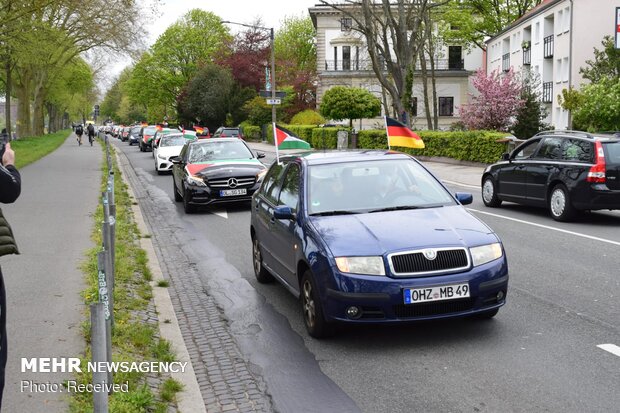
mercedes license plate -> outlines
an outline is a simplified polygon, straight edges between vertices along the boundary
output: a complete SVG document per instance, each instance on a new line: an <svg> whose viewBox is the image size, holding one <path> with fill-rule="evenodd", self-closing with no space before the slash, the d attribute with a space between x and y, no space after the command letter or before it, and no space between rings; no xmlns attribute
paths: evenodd
<svg viewBox="0 0 620 413"><path fill-rule="evenodd" d="M224 190L220 190L220 195L221 197L232 196L246 195L247 193L247 189L243 188L245 189L234 189Z"/></svg>
<svg viewBox="0 0 620 413"><path fill-rule="evenodd" d="M404 289L404 304L413 304L425 302L446 300L464 298L470 297L470 291L468 283L462 283L464 284L459 284L421 288Z"/></svg>

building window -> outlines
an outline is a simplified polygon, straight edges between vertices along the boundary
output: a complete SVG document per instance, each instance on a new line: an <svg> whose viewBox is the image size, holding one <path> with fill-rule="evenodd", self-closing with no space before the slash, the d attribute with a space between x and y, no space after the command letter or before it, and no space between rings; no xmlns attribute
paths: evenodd
<svg viewBox="0 0 620 413"><path fill-rule="evenodd" d="M550 35L544 38L544 44L543 57L545 58L549 58L553 57L554 51L554 35Z"/></svg>
<svg viewBox="0 0 620 413"><path fill-rule="evenodd" d="M504 72L508 72L510 69L510 55L509 53L505 53L502 57L502 69Z"/></svg>
<svg viewBox="0 0 620 413"><path fill-rule="evenodd" d="M343 57L342 55L343 65L343 70L351 70L351 47L349 46L343 46L342 51Z"/></svg>
<svg viewBox="0 0 620 413"><path fill-rule="evenodd" d="M545 103L552 103L553 99L553 82L544 82L543 85L543 89L542 102Z"/></svg>
<svg viewBox="0 0 620 413"><path fill-rule="evenodd" d="M335 47L333 48L334 52L334 70L338 70L338 56L337 47Z"/></svg>
<svg viewBox="0 0 620 413"><path fill-rule="evenodd" d="M454 98L452 97L439 97L439 116L453 116L454 112Z"/></svg>
<svg viewBox="0 0 620 413"><path fill-rule="evenodd" d="M410 109L412 118L413 117L418 116L418 109L417 111L418 103L418 98L416 97L412 97L411 104L411 109Z"/></svg>
<svg viewBox="0 0 620 413"><path fill-rule="evenodd" d="M352 27L352 18L342 18L340 19L341 25L341 31L350 31Z"/></svg>
<svg viewBox="0 0 620 413"><path fill-rule="evenodd" d="M464 69L463 65L462 52L462 46L448 46L448 70L460 70Z"/></svg>
<svg viewBox="0 0 620 413"><path fill-rule="evenodd" d="M567 82L569 79L568 80L569 64L568 57L564 57L566 58L563 58L563 63L562 80L563 82Z"/></svg>
<svg viewBox="0 0 620 413"><path fill-rule="evenodd" d="M359 46L355 46L355 70L360 70L359 65Z"/></svg>

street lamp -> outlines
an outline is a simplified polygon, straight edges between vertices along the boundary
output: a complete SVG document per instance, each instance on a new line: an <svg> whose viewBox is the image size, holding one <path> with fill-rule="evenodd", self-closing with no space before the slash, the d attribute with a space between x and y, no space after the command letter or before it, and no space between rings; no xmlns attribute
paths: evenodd
<svg viewBox="0 0 620 413"><path fill-rule="evenodd" d="M271 54L270 58L271 62L271 80L270 84L271 88L272 124L275 124L276 120L276 92L275 69L275 61L274 38L274 29L270 28L229 21L223 21L221 23L238 25L250 28L262 30L270 30L270 42Z"/></svg>

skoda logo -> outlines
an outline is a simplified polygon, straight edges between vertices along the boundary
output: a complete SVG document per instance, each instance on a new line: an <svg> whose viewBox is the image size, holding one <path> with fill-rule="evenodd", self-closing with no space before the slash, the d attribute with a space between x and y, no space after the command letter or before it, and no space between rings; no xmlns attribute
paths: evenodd
<svg viewBox="0 0 620 413"><path fill-rule="evenodd" d="M432 249L427 249L423 251L424 256L429 260L434 260L437 258L437 254L436 250Z"/></svg>
<svg viewBox="0 0 620 413"><path fill-rule="evenodd" d="M230 178L228 181L228 186L231 188L236 188L238 184L237 180L234 178Z"/></svg>

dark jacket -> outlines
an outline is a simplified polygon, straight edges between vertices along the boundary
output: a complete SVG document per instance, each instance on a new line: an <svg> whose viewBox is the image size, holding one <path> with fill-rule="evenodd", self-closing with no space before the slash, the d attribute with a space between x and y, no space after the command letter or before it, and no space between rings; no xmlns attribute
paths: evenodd
<svg viewBox="0 0 620 413"><path fill-rule="evenodd" d="M0 164L0 202L5 203L12 203L18 198L21 192L21 180L20 175L16 168L12 165L5 167ZM19 254L13 235L11 228L0 210L0 255L15 254Z"/></svg>

